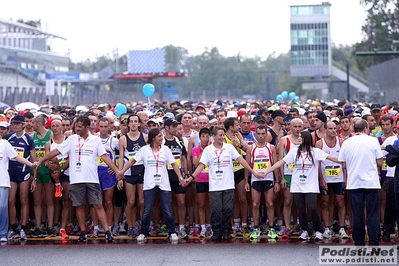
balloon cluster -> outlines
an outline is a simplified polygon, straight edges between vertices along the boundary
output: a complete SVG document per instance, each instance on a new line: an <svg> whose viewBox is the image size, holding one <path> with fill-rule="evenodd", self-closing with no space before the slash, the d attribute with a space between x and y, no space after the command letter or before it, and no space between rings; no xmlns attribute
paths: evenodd
<svg viewBox="0 0 399 266"><path fill-rule="evenodd" d="M276 101L279 102L283 101L283 99L287 99L288 98L290 99L295 103L299 101L299 96L297 96L295 92L292 92L288 93L287 91L283 91L282 93L277 95L276 97Z"/></svg>

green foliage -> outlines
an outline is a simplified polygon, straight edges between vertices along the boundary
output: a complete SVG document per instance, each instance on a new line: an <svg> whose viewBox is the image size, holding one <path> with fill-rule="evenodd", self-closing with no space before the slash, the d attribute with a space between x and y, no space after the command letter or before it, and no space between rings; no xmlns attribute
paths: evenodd
<svg viewBox="0 0 399 266"><path fill-rule="evenodd" d="M364 36L363 40L355 45L354 51L389 51L397 49L397 41L399 41L399 2L396 0L363 0L359 1L367 8L367 17L365 23L362 28L362 31ZM370 66L376 64L395 58L394 56L365 56L361 57L357 56L356 60L359 70L365 73Z"/></svg>

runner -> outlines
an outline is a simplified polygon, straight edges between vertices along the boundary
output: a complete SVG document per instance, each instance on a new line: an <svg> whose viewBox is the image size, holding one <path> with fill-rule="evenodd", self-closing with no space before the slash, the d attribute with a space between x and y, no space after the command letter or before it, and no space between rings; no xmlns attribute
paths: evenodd
<svg viewBox="0 0 399 266"><path fill-rule="evenodd" d="M256 239L260 236L259 219L260 218L259 211L260 204L262 193L266 200L267 212L267 216L269 223L269 227L268 236L273 239L278 238L274 225L274 207L273 203L274 199L274 193L278 193L280 189L280 184L279 180L275 181L274 176L278 178L280 175L280 169L275 169L274 174L270 173L260 180L254 176L251 176L252 213L253 216L254 228L250 236L251 239ZM248 146L246 156L246 160L249 165L251 165L255 172L261 173L266 169L272 166L277 159L275 147L266 141L267 133L267 128L261 125L256 128L256 136L257 142ZM246 177L246 185L249 189L248 181ZM247 169L245 175L248 176Z"/></svg>
<svg viewBox="0 0 399 266"><path fill-rule="evenodd" d="M335 195L335 199L338 209L339 232L338 232L340 239L347 239L348 237L345 231L345 223L346 211L344 197L344 189L347 177L346 173L346 169L342 169L341 164L332 162L328 159L321 163L321 170L319 173L319 179L321 187L320 200L321 198L321 214L325 229L323 236L325 238L331 238L333 232L331 226L332 226L334 207L333 202L330 202L330 195L331 191ZM325 137L318 141L315 146L329 154L337 157L343 142L343 140L336 136L336 124L333 122L327 122Z"/></svg>
<svg viewBox="0 0 399 266"><path fill-rule="evenodd" d="M323 236L321 232L323 232L323 227L317 209L317 196L320 192L318 175L319 167L318 163L327 159L338 163L338 158L327 153L317 148L312 148L312 140L311 133L307 131L302 131L299 138L300 144L298 148L291 149L285 157L266 170L266 174L277 169L285 164L294 164L294 168L292 176L291 187L290 192L294 194L294 197L297 207L300 224L302 231L299 240L305 241L309 239L309 227L306 214L307 210L310 212L315 232L315 240L322 240Z"/></svg>

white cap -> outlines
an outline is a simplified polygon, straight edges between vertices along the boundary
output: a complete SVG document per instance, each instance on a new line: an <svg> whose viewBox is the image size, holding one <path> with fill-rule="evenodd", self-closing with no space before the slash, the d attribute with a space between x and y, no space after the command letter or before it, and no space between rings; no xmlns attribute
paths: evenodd
<svg viewBox="0 0 399 266"><path fill-rule="evenodd" d="M147 124L151 122L152 122L159 126L160 124L158 120L153 118L152 118L148 120Z"/></svg>
<svg viewBox="0 0 399 266"><path fill-rule="evenodd" d="M235 111L228 111L226 118L227 116L227 118L234 117L232 118L237 118L237 112Z"/></svg>

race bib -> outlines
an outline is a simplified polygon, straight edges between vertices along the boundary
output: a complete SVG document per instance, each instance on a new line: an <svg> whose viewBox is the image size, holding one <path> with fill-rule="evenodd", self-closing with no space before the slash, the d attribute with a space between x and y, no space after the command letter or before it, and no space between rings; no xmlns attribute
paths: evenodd
<svg viewBox="0 0 399 266"><path fill-rule="evenodd" d="M257 159L255 160L254 161L254 170L257 171L263 171L267 169L268 167L269 169L270 163L268 159Z"/></svg>
<svg viewBox="0 0 399 266"><path fill-rule="evenodd" d="M175 156L175 163L179 166L177 167L181 168L181 157L179 156ZM172 164L167 164L167 169L169 170L173 170L173 168Z"/></svg>
<svg viewBox="0 0 399 266"><path fill-rule="evenodd" d="M155 174L154 176L154 180L155 184L157 184L161 183L161 175L159 174Z"/></svg>
<svg viewBox="0 0 399 266"><path fill-rule="evenodd" d="M203 172L209 172L209 168L208 165L205 165L202 171Z"/></svg>
<svg viewBox="0 0 399 266"><path fill-rule="evenodd" d="M340 168L326 168L325 171L325 176L328 178L335 177L339 177L341 175Z"/></svg>
<svg viewBox="0 0 399 266"><path fill-rule="evenodd" d="M134 157L136 153L137 152L129 152L129 157L128 155L129 160L132 160Z"/></svg>
<svg viewBox="0 0 399 266"><path fill-rule="evenodd" d="M303 175L300 175L299 178L299 183L301 184L305 184L307 179L307 176Z"/></svg>
<svg viewBox="0 0 399 266"><path fill-rule="evenodd" d="M288 166L290 171L294 171L295 167L294 163L290 163L292 164L288 164L290 165Z"/></svg>
<svg viewBox="0 0 399 266"><path fill-rule="evenodd" d="M36 159L41 159L45 157L45 151L41 150L36 150Z"/></svg>
<svg viewBox="0 0 399 266"><path fill-rule="evenodd" d="M97 164L100 165L106 165L106 164L102 158L103 157L98 156L100 157L97 157Z"/></svg>
<svg viewBox="0 0 399 266"><path fill-rule="evenodd" d="M221 170L217 170L215 173L216 179L219 180L223 179L223 171Z"/></svg>
<svg viewBox="0 0 399 266"><path fill-rule="evenodd" d="M63 169L64 166L66 162L66 160L61 160L58 162L61 169Z"/></svg>
<svg viewBox="0 0 399 266"><path fill-rule="evenodd" d="M387 170L388 165L387 167L386 157L383 157L383 162L381 167L381 171L382 170L388 171Z"/></svg>

